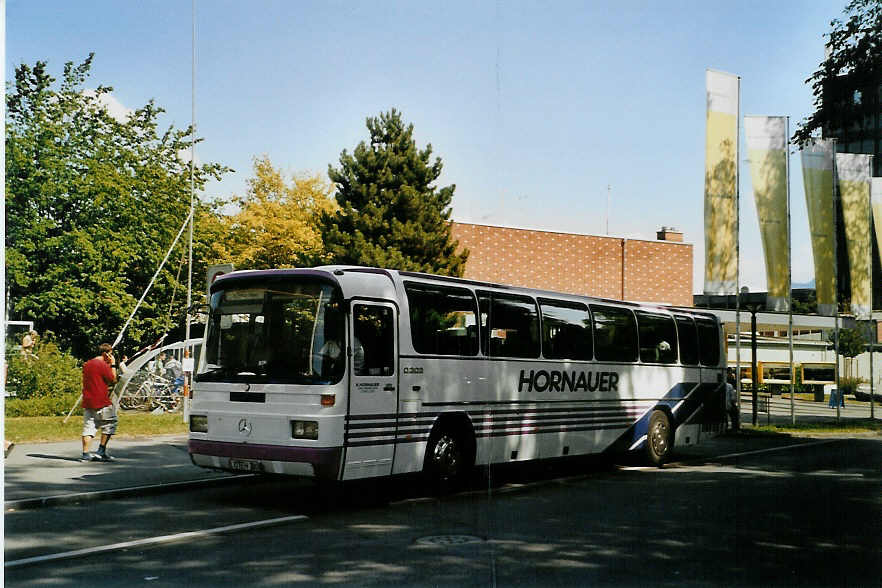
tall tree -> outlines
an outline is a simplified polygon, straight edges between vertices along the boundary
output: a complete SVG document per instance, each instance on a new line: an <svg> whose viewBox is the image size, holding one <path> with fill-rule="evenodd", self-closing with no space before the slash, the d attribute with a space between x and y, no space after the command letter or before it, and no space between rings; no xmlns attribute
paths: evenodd
<svg viewBox="0 0 882 588"><path fill-rule="evenodd" d="M334 262L462 276L468 251L457 252L458 241L451 241L450 207L455 185L437 188L434 184L443 169L440 157L431 162L432 146L419 150L413 138L413 124L405 125L399 111L393 109L365 121L371 137L368 144L362 140L351 155L345 150L341 153L339 169L329 165L329 177L337 185L336 200L340 208L336 212L322 214L322 232L325 245Z"/></svg>
<svg viewBox="0 0 882 588"><path fill-rule="evenodd" d="M831 29L826 45L826 58L806 81L812 85L815 112L802 122L794 135L794 142L804 144L819 130L825 133L840 131L854 126L863 127L865 117L877 116L880 110L879 88L882 83L882 2L878 0L853 0L845 7L843 20L836 19L830 22Z"/></svg>
<svg viewBox="0 0 882 588"><path fill-rule="evenodd" d="M275 267L291 267L311 265L323 260L323 249L319 221L321 213L331 213L337 208L331 197L333 187L319 175L294 175L289 183L282 172L274 167L268 157L254 158L254 177L249 179L246 196L233 198L232 203L239 207L239 211L224 220L228 230L225 261L232 261L237 268L265 269Z"/></svg>
<svg viewBox="0 0 882 588"><path fill-rule="evenodd" d="M164 111L151 102L123 116L111 114L106 106L113 88L104 85L91 92L84 87L94 57L90 55L82 64L66 63L59 85L47 71L46 62L17 66L14 83L7 87L6 163L7 259L6 286L11 318L32 318L40 330L52 330L60 343L84 359L98 342L113 340L153 275L189 210L190 167L180 154L190 148L190 129L168 128L159 133L158 118ZM173 290L182 286L175 279L176 263L160 275L153 291L131 325L126 341L133 345L167 327L167 309ZM195 167L195 188L201 189L209 177L219 178L226 169L216 163ZM170 259L177 260L184 244Z"/></svg>

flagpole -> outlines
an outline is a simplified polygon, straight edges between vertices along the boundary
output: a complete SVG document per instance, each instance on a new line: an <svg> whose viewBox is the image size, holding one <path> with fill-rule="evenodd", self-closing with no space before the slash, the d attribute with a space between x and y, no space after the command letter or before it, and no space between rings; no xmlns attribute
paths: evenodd
<svg viewBox="0 0 882 588"><path fill-rule="evenodd" d="M736 409L738 413L740 423L741 399L741 359L740 355L741 335L741 322L740 318L741 304L740 267L740 176L739 172L740 162L740 132L736 132L736 154L735 177L736 189L735 193L736 205L736 237L735 241L736 253L736 379ZM740 122L740 75L737 79L738 95L738 106L736 121Z"/></svg>
<svg viewBox="0 0 882 588"><path fill-rule="evenodd" d="M790 144L789 125L789 115L785 120L786 135L785 136L785 156L787 223L788 253L788 329L789 351L790 375L790 401L791 423L795 425L795 404L794 400L795 390L795 379L793 358L793 324L792 249L790 186L790 167L789 163L790 155L789 148Z"/></svg>
<svg viewBox="0 0 882 588"><path fill-rule="evenodd" d="M833 184L833 256L835 283L834 292L835 292L834 301L834 356L836 396L836 415L837 425L840 421L840 393L839 338L839 284L838 243L838 209L837 205L838 185L838 173L836 161L836 140L832 138Z"/></svg>
<svg viewBox="0 0 882 588"><path fill-rule="evenodd" d="M196 0L192 0L192 21L191 50L192 54L191 69L191 132L190 165L190 216L188 258L188 280L187 291L185 339L185 359L189 359L188 365L193 366L193 358L192 347L190 343L191 319L190 309L192 302L192 287L193 247L195 183L194 179L196 130L196 85L195 81L196 71ZM189 418L189 401L191 393L191 380L194 369L192 366L190 372L185 372L184 393L182 401L182 417L185 424Z"/></svg>

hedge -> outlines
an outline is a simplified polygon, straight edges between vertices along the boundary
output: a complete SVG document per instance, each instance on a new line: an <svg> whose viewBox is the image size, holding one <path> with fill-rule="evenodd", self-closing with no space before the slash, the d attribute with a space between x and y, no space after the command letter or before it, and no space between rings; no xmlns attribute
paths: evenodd
<svg viewBox="0 0 882 588"><path fill-rule="evenodd" d="M26 355L14 350L7 357L8 371L6 381L6 394L12 394L5 399L5 413L7 417L30 416L65 416L77 400L82 390L82 373L80 363L70 354L62 350L50 339L41 338L34 348L33 352Z"/></svg>

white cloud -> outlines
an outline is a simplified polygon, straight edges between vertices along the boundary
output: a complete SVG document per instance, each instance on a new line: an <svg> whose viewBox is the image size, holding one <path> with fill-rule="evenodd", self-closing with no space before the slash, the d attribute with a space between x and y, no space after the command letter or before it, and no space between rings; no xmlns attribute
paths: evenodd
<svg viewBox="0 0 882 588"><path fill-rule="evenodd" d="M180 161L185 164L189 164L191 160L191 149L182 149L177 152L177 156ZM195 165L198 167L202 165L201 161L199 157L198 153L196 153L195 158Z"/></svg>
<svg viewBox="0 0 882 588"><path fill-rule="evenodd" d="M108 114L120 123L126 123L135 111L126 107L120 102L110 93L104 93L99 95L93 90L86 89L82 93L86 96L96 98L99 104L104 107Z"/></svg>

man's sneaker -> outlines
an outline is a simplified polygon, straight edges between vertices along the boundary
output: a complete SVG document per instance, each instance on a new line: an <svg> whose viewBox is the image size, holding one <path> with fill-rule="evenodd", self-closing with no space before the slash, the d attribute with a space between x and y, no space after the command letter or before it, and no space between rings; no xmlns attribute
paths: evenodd
<svg viewBox="0 0 882 588"><path fill-rule="evenodd" d="M96 455L92 453L83 453L80 459L78 460L81 462L85 462L94 461L96 457Z"/></svg>
<svg viewBox="0 0 882 588"><path fill-rule="evenodd" d="M91 461L109 462L114 461L113 457L106 453L94 453Z"/></svg>

